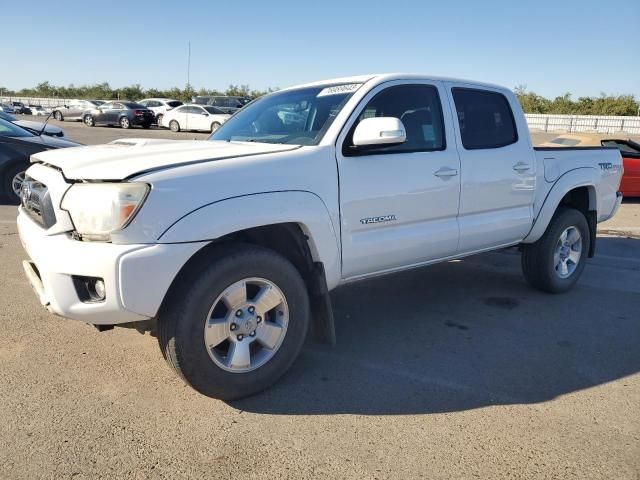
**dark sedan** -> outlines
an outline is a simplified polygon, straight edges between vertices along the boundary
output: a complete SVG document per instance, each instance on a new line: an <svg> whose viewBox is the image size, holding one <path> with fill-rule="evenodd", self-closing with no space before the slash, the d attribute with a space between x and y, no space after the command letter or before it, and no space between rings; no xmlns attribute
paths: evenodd
<svg viewBox="0 0 640 480"><path fill-rule="evenodd" d="M0 197L4 197L14 204L19 203L21 186L25 171L29 166L29 159L31 155L45 150L70 147L81 146L81 144L64 139L42 135L35 135L29 131L5 120L0 119Z"/></svg>
<svg viewBox="0 0 640 480"><path fill-rule="evenodd" d="M144 106L134 102L122 101L116 101L112 102L108 102L96 108L85 111L82 117L84 124L91 127L99 125L118 125L125 129L138 125L144 128L149 128L155 119L154 113Z"/></svg>

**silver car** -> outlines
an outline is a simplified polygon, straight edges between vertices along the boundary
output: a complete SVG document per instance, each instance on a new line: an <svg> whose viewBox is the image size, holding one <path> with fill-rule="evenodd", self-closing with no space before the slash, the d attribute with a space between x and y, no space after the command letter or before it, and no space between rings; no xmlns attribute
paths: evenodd
<svg viewBox="0 0 640 480"><path fill-rule="evenodd" d="M100 104L99 102L92 100L71 100L67 103L53 108L53 115L55 119L59 121L70 120L82 120L82 113L88 110L97 108Z"/></svg>

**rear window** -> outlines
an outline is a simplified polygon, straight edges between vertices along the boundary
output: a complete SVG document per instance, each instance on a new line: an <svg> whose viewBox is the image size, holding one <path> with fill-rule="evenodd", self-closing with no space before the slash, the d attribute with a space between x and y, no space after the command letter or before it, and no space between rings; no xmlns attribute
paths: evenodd
<svg viewBox="0 0 640 480"><path fill-rule="evenodd" d="M518 139L514 118L509 103L505 96L499 93L476 89L460 88L453 88L452 93L455 103L463 146L466 150L500 148L515 143Z"/></svg>

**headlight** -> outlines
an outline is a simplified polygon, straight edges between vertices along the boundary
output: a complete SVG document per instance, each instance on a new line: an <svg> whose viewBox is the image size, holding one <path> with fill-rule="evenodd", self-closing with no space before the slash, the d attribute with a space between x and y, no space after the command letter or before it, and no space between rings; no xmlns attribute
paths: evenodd
<svg viewBox="0 0 640 480"><path fill-rule="evenodd" d="M133 218L144 201L149 190L149 185L142 183L98 183L96 184L76 184L69 188L62 199L61 208L69 212L77 232L86 240L109 240L111 232L124 228Z"/></svg>

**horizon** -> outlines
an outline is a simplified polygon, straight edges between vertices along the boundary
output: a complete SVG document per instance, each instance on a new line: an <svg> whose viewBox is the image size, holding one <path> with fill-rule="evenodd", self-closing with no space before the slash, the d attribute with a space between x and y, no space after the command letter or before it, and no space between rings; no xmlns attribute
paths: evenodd
<svg viewBox="0 0 640 480"><path fill-rule="evenodd" d="M320 6L302 8L293 1L280 1L275 4L251 6L239 13L237 9L215 8L203 0L189 2L190 8L167 12L149 0L131 4L120 1L110 2L111 11L105 13L99 4L70 2L57 6L55 12L29 18L29 35L25 39L23 22L9 21L3 30L8 38L20 38L19 48L5 51L0 88L18 91L46 81L59 87L90 85L106 82L114 89L140 84L143 89L185 88L187 81L188 47L191 43L190 85L197 91L202 88L224 90L230 85L248 85L252 89L282 88L312 81L383 71L401 71L448 77L457 77L498 84L511 88L525 85L527 90L550 99L570 92L573 98L627 95L640 96L640 68L631 60L632 46L620 41L621 24L604 20L581 2L573 0L559 5L548 0L541 0L535 5L512 5L505 0L480 3L469 2L455 9L440 4L427 6L415 0L396 3L381 19L375 8L361 1L344 5L331 0ZM624 18L640 21L640 3L633 0L612 0L606 10L624 12ZM68 53L63 57L43 54L43 48L62 44ZM16 4L3 7L4 18L19 18L23 13ZM30 3L30 11L45 10L49 4L39 0Z"/></svg>

